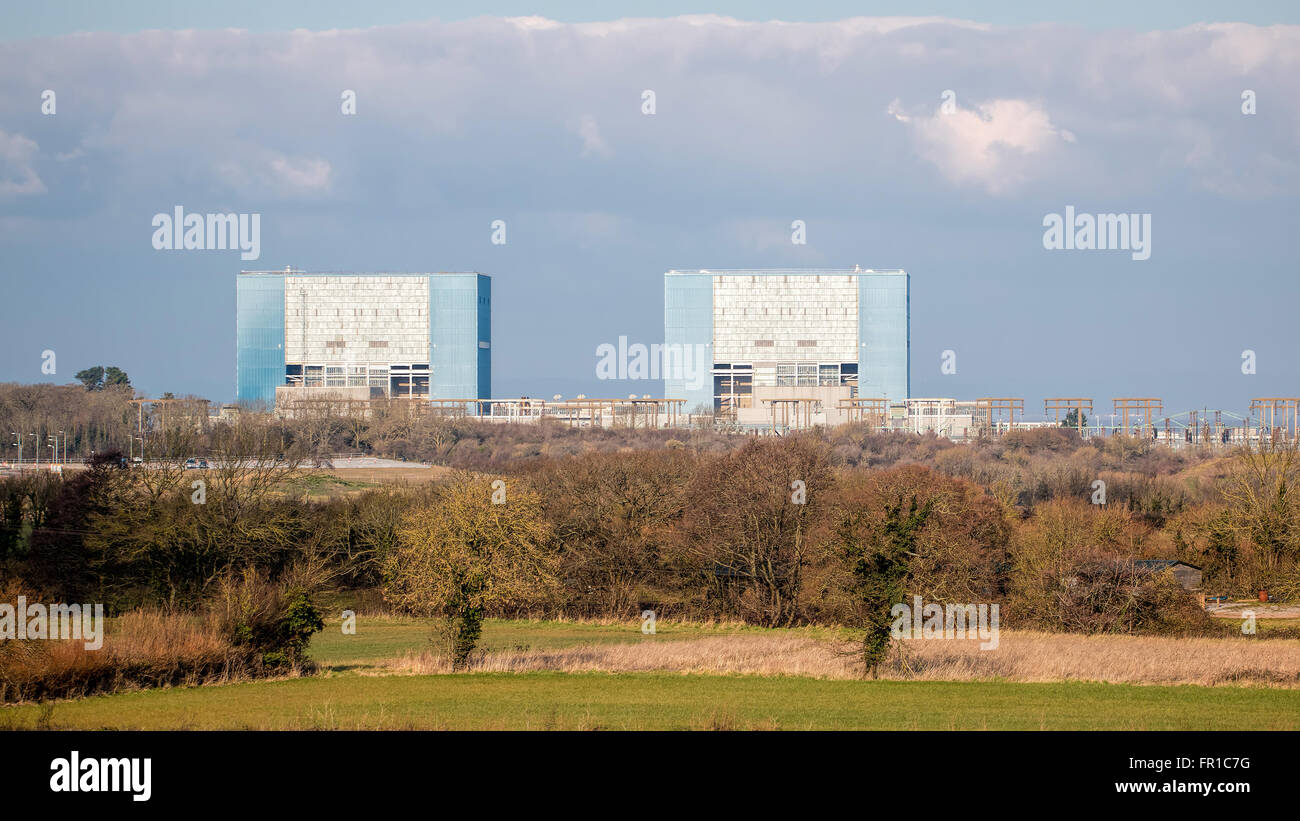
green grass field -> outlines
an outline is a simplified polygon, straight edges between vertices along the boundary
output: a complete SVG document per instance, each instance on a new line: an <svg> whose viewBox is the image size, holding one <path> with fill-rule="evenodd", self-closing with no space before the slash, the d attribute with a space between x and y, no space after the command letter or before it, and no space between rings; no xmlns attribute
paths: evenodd
<svg viewBox="0 0 1300 821"><path fill-rule="evenodd" d="M590 644L648 642L740 634L767 635L781 633L819 638L827 637L837 632L829 628L797 628L787 630L735 625L715 626L660 622L654 634L643 634L636 623L605 624L572 622L505 620L492 619L485 622L480 648L488 651L517 649L547 650ZM356 635L343 635L337 618L328 620L325 630L312 638L310 652L312 660L325 667L341 670L365 668L382 659L399 657L409 652L418 653L429 648L434 627L430 620L363 618L358 618L358 629Z"/></svg>
<svg viewBox="0 0 1300 821"><path fill-rule="evenodd" d="M887 681L831 680L790 676L690 675L675 673L473 673L450 675L381 675L381 661L427 650L433 630L432 621L361 616L356 635L343 635L336 617L312 640L310 655L322 668L318 675L302 678L132 692L43 705L27 704L0 707L0 729L626 729L958 729L1025 730L1060 729L1177 730L1300 729L1300 690L1250 687L1157 686L1079 682L1033 683L1002 681ZM769 629L741 626L660 622L654 635L643 634L635 621L614 624L489 620L480 646L487 650L547 650L594 644L656 642L724 635L788 635L827 640L842 631L826 628Z"/></svg>
<svg viewBox="0 0 1300 821"><path fill-rule="evenodd" d="M0 708L0 728L119 729L568 729L580 730L727 729L1037 730L1058 729L1171 730L1300 729L1300 691L1238 688L1164 687L1069 683L831 681L789 677L531 673L376 677L344 673L321 677L127 693L56 704L47 714L37 704Z"/></svg>

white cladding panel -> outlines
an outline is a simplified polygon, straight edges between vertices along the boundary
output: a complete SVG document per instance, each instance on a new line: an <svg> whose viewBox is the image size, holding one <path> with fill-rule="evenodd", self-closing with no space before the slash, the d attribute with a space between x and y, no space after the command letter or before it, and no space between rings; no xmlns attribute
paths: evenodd
<svg viewBox="0 0 1300 821"><path fill-rule="evenodd" d="M717 275L713 281L714 361L728 363L797 361L814 362L857 362L859 328L857 275Z"/></svg>
<svg viewBox="0 0 1300 821"><path fill-rule="evenodd" d="M312 276L285 278L285 362L290 363L425 363L429 361L430 350L428 277L424 276Z"/></svg>

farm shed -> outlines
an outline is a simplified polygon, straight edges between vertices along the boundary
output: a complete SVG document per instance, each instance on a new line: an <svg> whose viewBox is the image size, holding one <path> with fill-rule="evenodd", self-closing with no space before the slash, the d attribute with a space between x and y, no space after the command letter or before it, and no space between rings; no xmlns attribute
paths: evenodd
<svg viewBox="0 0 1300 821"><path fill-rule="evenodd" d="M1188 590L1200 589L1202 581L1202 568L1177 560L1139 560L1134 562L1135 567L1141 570L1156 573L1170 570L1182 586Z"/></svg>

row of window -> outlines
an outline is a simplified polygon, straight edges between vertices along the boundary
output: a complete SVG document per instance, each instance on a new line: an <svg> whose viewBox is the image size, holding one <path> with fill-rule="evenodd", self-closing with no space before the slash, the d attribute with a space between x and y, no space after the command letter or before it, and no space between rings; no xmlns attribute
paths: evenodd
<svg viewBox="0 0 1300 821"><path fill-rule="evenodd" d="M330 365L292 364L286 365L284 384L297 387L366 387L380 391L389 396L415 396L428 395L431 371L428 363L418 364L366 365Z"/></svg>
<svg viewBox="0 0 1300 821"><path fill-rule="evenodd" d="M851 388L851 395L855 395L858 382L858 363L826 363L784 362L776 364L776 387L829 387L846 386ZM753 407L752 397L754 382L753 364L714 363L714 405L716 411Z"/></svg>

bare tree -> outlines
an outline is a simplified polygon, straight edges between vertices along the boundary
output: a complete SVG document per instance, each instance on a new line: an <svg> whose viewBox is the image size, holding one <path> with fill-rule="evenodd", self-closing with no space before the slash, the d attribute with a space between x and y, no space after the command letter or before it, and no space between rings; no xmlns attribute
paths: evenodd
<svg viewBox="0 0 1300 821"><path fill-rule="evenodd" d="M1220 487L1221 492L1228 509L1228 521L1238 533L1249 538L1257 548L1264 570L1270 573L1277 570L1283 561L1300 557L1300 487L1300 460L1295 443L1281 442L1242 447L1233 454L1231 466Z"/></svg>
<svg viewBox="0 0 1300 821"><path fill-rule="evenodd" d="M809 560L809 528L832 479L825 442L813 436L756 439L738 451L707 462L695 475L688 492L679 546L700 572L712 575L721 594L734 600L745 616L768 626L788 625L796 620L804 570Z"/></svg>

